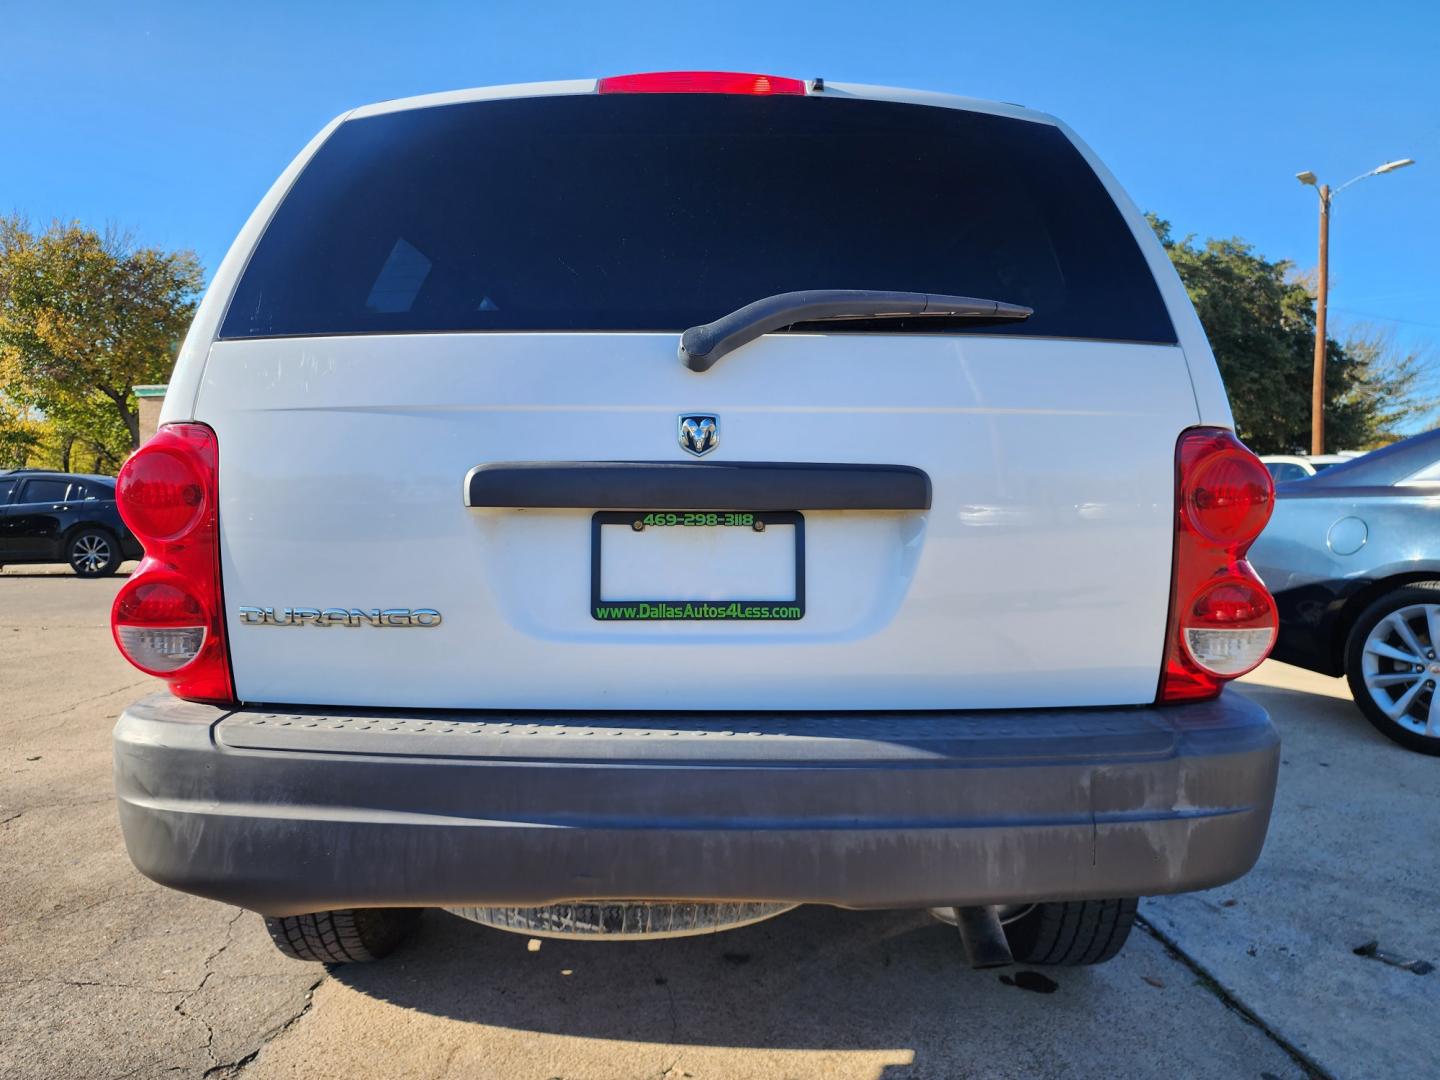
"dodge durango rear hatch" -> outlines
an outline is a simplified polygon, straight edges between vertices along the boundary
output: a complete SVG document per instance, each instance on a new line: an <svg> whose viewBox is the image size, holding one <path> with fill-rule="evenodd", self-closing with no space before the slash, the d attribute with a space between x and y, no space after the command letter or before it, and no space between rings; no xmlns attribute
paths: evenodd
<svg viewBox="0 0 1440 1080"><path fill-rule="evenodd" d="M804 94L561 93L361 110L332 130L293 181L248 258L210 350L194 410L219 436L223 574L236 692L245 701L454 707L749 708L960 707L1131 704L1155 698L1169 601L1175 434L1198 418L1185 356L1135 231L1071 137L1044 117L866 99L829 87ZM1004 306L955 314L840 308L781 325L701 371L677 359L678 336L774 296L818 290L972 298ZM439 613L395 633L380 611Z"/></svg>

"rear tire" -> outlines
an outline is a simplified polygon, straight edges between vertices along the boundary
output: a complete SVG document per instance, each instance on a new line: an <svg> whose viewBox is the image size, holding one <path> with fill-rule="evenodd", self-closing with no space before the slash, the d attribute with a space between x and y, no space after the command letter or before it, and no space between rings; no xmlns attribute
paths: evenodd
<svg viewBox="0 0 1440 1080"><path fill-rule="evenodd" d="M1015 962L1034 965L1079 966L1103 963L1116 956L1128 938L1138 907L1138 898L1039 903L1003 926Z"/></svg>
<svg viewBox="0 0 1440 1080"><path fill-rule="evenodd" d="M120 546L116 537L107 530L100 528L84 528L72 536L66 546L66 559L73 572L83 578L98 578L115 574L122 561Z"/></svg>
<svg viewBox="0 0 1440 1080"><path fill-rule="evenodd" d="M298 960L327 963L351 963L378 960L391 952L413 931L422 909L343 909L280 917L264 917L266 927L276 947L286 956Z"/></svg>
<svg viewBox="0 0 1440 1080"><path fill-rule="evenodd" d="M1426 734L1438 727L1428 721L1431 716L1440 716L1440 672L1436 657L1440 644L1432 632L1440 622L1440 589L1428 582L1398 588L1377 599L1358 616L1347 639L1345 658L1346 677L1358 708L1381 734L1406 748L1429 755L1440 755L1440 734ZM1413 653L1415 663L1404 663L1394 656ZM1375 648L1389 648L1390 654L1376 654ZM1400 633L1408 630L1409 641Z"/></svg>

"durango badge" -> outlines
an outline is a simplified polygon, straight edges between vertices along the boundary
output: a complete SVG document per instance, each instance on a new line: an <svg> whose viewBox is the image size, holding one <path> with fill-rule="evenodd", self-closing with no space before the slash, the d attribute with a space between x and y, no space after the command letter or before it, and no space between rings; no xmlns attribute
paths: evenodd
<svg viewBox="0 0 1440 1080"><path fill-rule="evenodd" d="M241 606L238 611L241 621L247 625L297 626L302 625L327 626L424 627L438 626L443 619L436 609L372 609L366 610L342 608L277 608Z"/></svg>
<svg viewBox="0 0 1440 1080"><path fill-rule="evenodd" d="M711 414L680 415L678 436L681 447L695 456L703 456L717 447L719 439L718 428L718 416Z"/></svg>

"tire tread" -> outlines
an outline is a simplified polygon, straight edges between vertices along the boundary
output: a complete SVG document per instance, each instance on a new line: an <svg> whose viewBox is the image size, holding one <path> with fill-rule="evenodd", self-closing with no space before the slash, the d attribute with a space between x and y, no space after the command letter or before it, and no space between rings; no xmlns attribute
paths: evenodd
<svg viewBox="0 0 1440 1080"><path fill-rule="evenodd" d="M409 934L419 916L418 909L341 909L290 916L264 917L266 927L276 947L287 956L298 960L326 963L370 962L387 955Z"/></svg>
<svg viewBox="0 0 1440 1080"><path fill-rule="evenodd" d="M1051 966L1079 966L1103 963L1117 955L1130 933L1138 906L1137 898L1040 903L1006 930L1017 962Z"/></svg>

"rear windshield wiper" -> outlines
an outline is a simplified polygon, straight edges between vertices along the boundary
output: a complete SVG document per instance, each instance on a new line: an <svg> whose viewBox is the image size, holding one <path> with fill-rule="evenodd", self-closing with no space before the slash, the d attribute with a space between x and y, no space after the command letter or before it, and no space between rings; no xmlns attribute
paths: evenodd
<svg viewBox="0 0 1440 1080"><path fill-rule="evenodd" d="M725 355L768 332L795 324L827 320L926 317L967 317L1004 320L1024 320L1034 313L1032 308L996 300L935 294L870 290L807 290L776 294L751 303L712 322L691 327L683 332L677 352L680 359L694 372L706 371Z"/></svg>

